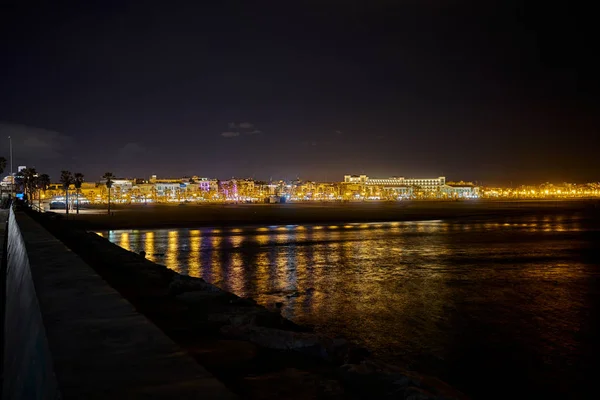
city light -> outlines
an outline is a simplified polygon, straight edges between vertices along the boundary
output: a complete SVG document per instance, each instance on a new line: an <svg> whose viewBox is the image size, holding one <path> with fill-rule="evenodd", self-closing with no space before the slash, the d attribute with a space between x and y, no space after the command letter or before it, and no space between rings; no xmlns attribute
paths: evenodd
<svg viewBox="0 0 600 400"><path fill-rule="evenodd" d="M161 179L154 175L149 179L114 179L111 190L111 202L118 204L188 204L220 203L227 204L308 202L402 202L412 200L435 201L474 201L480 199L505 200L556 199L568 199L600 197L600 182L582 184L572 183L529 185L515 187L487 187L464 181L447 181L445 177L431 178L406 178L402 177L382 178L372 178L366 175L346 175L341 182L320 182L296 179L291 181L262 181L251 179L238 179L222 180L198 177L169 178ZM71 207L78 199L80 208L84 208L91 204L108 204L108 191L105 185L100 182L84 182L79 190L79 195L75 195L75 188L71 187L68 198ZM65 191L60 183L50 185L47 190L34 194L34 198L50 202L50 209L64 209L66 200ZM3 185L10 185L5 178Z"/></svg>

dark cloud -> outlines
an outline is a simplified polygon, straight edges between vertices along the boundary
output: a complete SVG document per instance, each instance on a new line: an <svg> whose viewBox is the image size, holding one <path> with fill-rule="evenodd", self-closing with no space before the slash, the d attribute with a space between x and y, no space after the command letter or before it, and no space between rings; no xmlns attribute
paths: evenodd
<svg viewBox="0 0 600 400"><path fill-rule="evenodd" d="M230 122L228 125L230 129L250 129L254 128L254 124L250 122L239 122L241 123L234 122Z"/></svg>
<svg viewBox="0 0 600 400"><path fill-rule="evenodd" d="M12 138L14 165L15 170L17 165L34 165L55 160L70 158L69 152L72 142L70 137L58 132L46 129L33 127L24 125L0 122L0 136L2 143L0 147L3 156L9 159L9 141L8 136Z"/></svg>
<svg viewBox="0 0 600 400"><path fill-rule="evenodd" d="M254 124L247 122L243 122L239 123L235 122L228 123L229 130L221 133L221 136L228 138L238 137L244 135L255 135L260 134L263 132L257 129L254 129Z"/></svg>
<svg viewBox="0 0 600 400"><path fill-rule="evenodd" d="M125 160L145 154L146 154L147 150L143 146L136 142L130 142L125 145L118 150L118 157Z"/></svg>

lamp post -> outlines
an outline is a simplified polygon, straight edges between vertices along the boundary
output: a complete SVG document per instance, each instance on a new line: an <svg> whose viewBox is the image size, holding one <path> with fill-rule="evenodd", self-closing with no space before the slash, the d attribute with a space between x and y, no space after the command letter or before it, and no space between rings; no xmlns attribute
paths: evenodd
<svg viewBox="0 0 600 400"><path fill-rule="evenodd" d="M15 184L13 172L13 156L12 143L12 139L10 135L8 138L9 139L10 159L10 163L11 183L11 197L14 197L14 188Z"/></svg>

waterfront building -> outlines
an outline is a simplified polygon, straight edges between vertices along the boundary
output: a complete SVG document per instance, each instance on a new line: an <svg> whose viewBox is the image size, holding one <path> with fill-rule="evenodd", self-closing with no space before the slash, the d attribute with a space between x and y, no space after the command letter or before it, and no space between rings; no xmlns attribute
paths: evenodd
<svg viewBox="0 0 600 400"><path fill-rule="evenodd" d="M344 183L351 183L369 186L378 186L386 188L403 187L417 186L429 191L438 189L446 183L445 177L431 178L406 178L402 177L380 178L371 178L365 175L344 175Z"/></svg>
<svg viewBox="0 0 600 400"><path fill-rule="evenodd" d="M474 184L461 181L456 183L447 183L446 178L442 176L435 178L409 178L401 177L379 178L371 178L366 175L344 175L344 197L350 199L357 198L375 200L391 200L401 198L470 198L478 196L478 189Z"/></svg>
<svg viewBox="0 0 600 400"><path fill-rule="evenodd" d="M479 197L480 193L479 188L471 182L458 181L460 182L449 182L442 188L442 192L448 197L453 198L475 198Z"/></svg>
<svg viewBox="0 0 600 400"><path fill-rule="evenodd" d="M202 178L198 178L196 181L201 192L211 192L209 191L217 192L218 190L218 182L216 179Z"/></svg>

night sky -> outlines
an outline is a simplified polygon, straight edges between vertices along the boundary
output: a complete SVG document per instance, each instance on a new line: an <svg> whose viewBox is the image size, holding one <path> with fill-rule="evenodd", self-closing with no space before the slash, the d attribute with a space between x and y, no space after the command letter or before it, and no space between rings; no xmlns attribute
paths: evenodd
<svg viewBox="0 0 600 400"><path fill-rule="evenodd" d="M15 165L33 166L57 179L60 169L83 172L88 180L95 180L106 171L129 177L200 175L225 179L231 176L280 179L342 180L347 172L375 176L437 177L505 184L600 180L598 63L594 13L571 2L552 5L543 2L447 1L221 1L124 1L54 2L54 6L32 7L33 2L3 0L0 15L0 154L8 158L8 135L13 137Z"/></svg>

